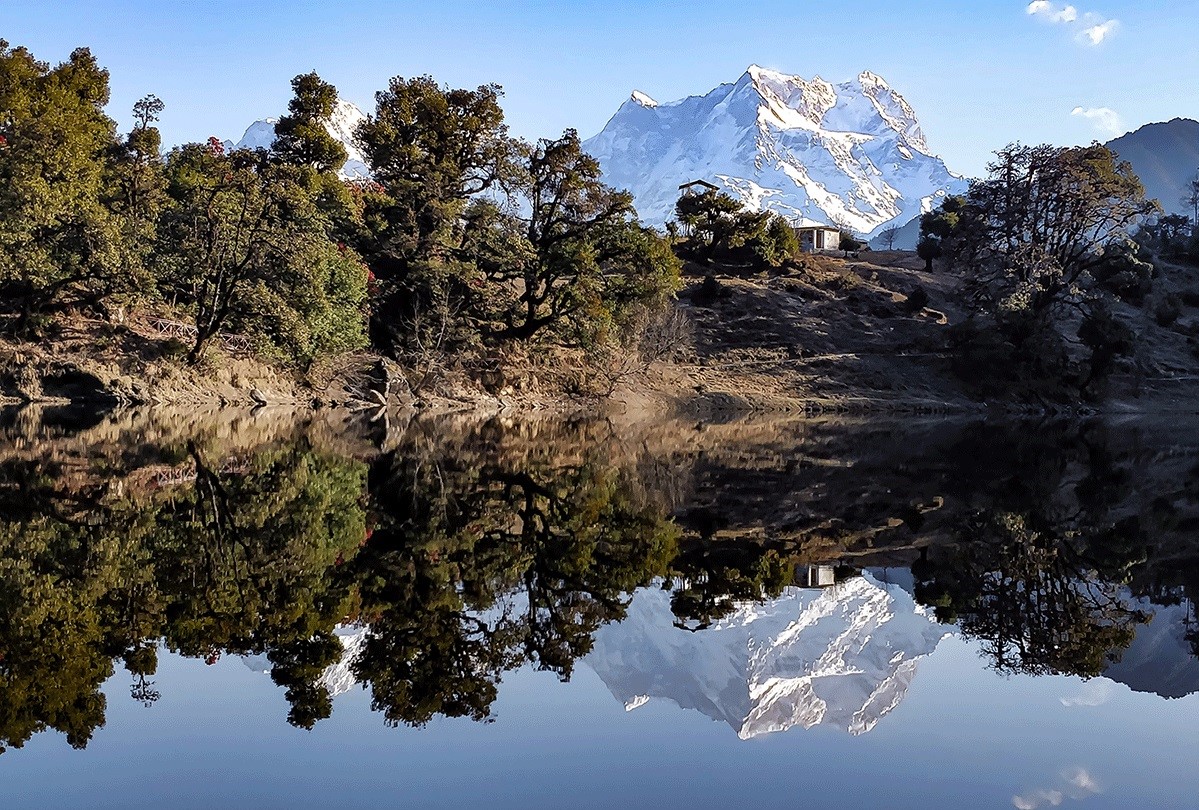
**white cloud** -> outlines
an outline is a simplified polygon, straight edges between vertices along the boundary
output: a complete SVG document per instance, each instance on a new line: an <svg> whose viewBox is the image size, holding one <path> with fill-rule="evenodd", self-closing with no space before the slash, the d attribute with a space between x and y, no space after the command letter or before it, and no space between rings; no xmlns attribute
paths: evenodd
<svg viewBox="0 0 1199 810"><path fill-rule="evenodd" d="M1117 112L1107 107L1086 108L1078 106L1071 111L1071 115L1084 118L1092 122L1098 131L1104 134L1119 135L1123 132L1122 119Z"/></svg>
<svg viewBox="0 0 1199 810"><path fill-rule="evenodd" d="M1056 807L1061 805L1064 797L1060 791L1040 789L1025 794L1013 797L1013 806L1020 810L1034 810L1043 806L1051 806Z"/></svg>
<svg viewBox="0 0 1199 810"><path fill-rule="evenodd" d="M1110 37L1119 27L1119 20L1108 19L1094 12L1081 13L1076 6L1068 4L1062 5L1046 0L1034 0L1026 6L1026 13L1052 24L1062 24L1074 30L1077 41L1093 46L1098 46Z"/></svg>
<svg viewBox="0 0 1199 810"><path fill-rule="evenodd" d="M1039 16L1055 23L1071 23L1076 21L1079 15L1076 7L1072 5L1066 5L1059 7L1047 0L1035 0L1028 5L1026 10L1029 15Z"/></svg>
<svg viewBox="0 0 1199 810"><path fill-rule="evenodd" d="M1099 45L1107 38L1118 28L1119 24L1118 20L1106 20L1101 22L1098 22L1083 29L1080 34L1088 42L1092 45Z"/></svg>
<svg viewBox="0 0 1199 810"><path fill-rule="evenodd" d="M1102 788L1099 784L1085 768L1076 766L1063 769L1059 775L1058 783L1055 787L1034 789L1012 797L1012 805L1019 810L1037 810L1044 807L1059 807L1067 798L1078 801L1102 792Z"/></svg>
<svg viewBox="0 0 1199 810"><path fill-rule="evenodd" d="M1102 705L1110 700L1113 690L1110 681L1096 679L1085 683L1077 696L1069 697L1063 697L1059 700L1064 707L1093 707Z"/></svg>
<svg viewBox="0 0 1199 810"><path fill-rule="evenodd" d="M1062 775L1073 789L1071 793L1071 798L1080 799L1101 792L1101 787L1085 768L1077 767L1063 770Z"/></svg>

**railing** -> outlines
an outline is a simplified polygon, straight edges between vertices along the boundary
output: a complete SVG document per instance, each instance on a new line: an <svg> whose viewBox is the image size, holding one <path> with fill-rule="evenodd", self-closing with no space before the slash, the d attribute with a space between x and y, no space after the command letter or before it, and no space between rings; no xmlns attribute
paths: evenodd
<svg viewBox="0 0 1199 810"><path fill-rule="evenodd" d="M160 335L188 340L194 342L198 335L198 329L191 324L160 318L150 318L145 322ZM252 348L252 342L247 336L228 333L217 333L214 337L220 341L227 350L235 352L249 352Z"/></svg>
<svg viewBox="0 0 1199 810"><path fill-rule="evenodd" d="M161 471L156 476L157 485L164 488L191 482L197 478L197 471L195 466L184 466ZM244 459L237 459L227 462L214 472L219 476L243 476L248 474L250 470L249 461Z"/></svg>

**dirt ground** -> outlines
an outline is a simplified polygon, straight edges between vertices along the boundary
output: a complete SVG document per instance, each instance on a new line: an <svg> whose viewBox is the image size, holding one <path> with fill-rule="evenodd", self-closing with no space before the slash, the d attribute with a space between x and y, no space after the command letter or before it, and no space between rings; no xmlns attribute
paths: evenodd
<svg viewBox="0 0 1199 810"><path fill-rule="evenodd" d="M971 409L977 406L961 393L944 357L945 330L957 313L947 312L948 282L944 275L924 272L924 262L909 252L874 252L854 258L807 256L803 268L745 276L716 272L716 285L704 279L705 268L689 266L687 284L679 296L679 306L692 324L693 337L672 363L656 367L654 383L685 398L690 391L705 407L770 410L939 412ZM928 295L927 305L916 308L907 300L919 287Z"/></svg>
<svg viewBox="0 0 1199 810"><path fill-rule="evenodd" d="M802 267L748 275L690 264L678 304L692 328L671 362L656 365L645 388L692 410L939 413L1036 410L1039 406L997 397L985 402L970 390L969 380L954 372L946 341L951 326L965 320L965 313L953 304L958 278L939 269L929 272L914 252L864 251L854 258L835 255L805 256ZM1199 412L1194 382L1199 379L1199 269L1163 264L1150 294L1140 306L1118 303L1115 314L1135 333L1136 354L1120 359L1108 383L1108 400L1087 410L1155 412ZM625 395L631 407L645 407L647 392L630 390ZM908 298L920 289L927 296L923 306L912 306ZM987 368L976 369L980 379L991 372Z"/></svg>

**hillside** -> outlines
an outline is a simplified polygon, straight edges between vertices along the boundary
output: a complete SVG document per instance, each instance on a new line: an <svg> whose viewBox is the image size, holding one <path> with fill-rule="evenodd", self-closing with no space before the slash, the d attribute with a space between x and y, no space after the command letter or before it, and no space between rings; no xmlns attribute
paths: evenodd
<svg viewBox="0 0 1199 810"><path fill-rule="evenodd" d="M1125 160L1129 161L1144 185L1148 197L1159 199L1166 212L1193 215L1193 210L1181 202L1185 185L1199 174L1199 121L1180 118L1167 122L1149 124L1109 142L1107 146Z"/></svg>
<svg viewBox="0 0 1199 810"><path fill-rule="evenodd" d="M951 353L951 327L964 322L967 314L954 304L959 279L938 269L927 273L923 261L910 252L864 251L857 257L805 256L801 263L782 270L748 274L738 268L709 268L690 264L678 305L691 327L691 336L649 384L690 409L845 411L929 411L1058 407L1026 401L1023 405L989 385L989 369L967 367ZM1115 313L1139 338L1136 354L1119 360L1110 380L1104 410L1194 410L1192 385L1199 354L1199 269L1167 265L1142 307L1119 303ZM918 289L928 296L926 306L914 309L907 300ZM641 403L641 393L632 391L631 402Z"/></svg>

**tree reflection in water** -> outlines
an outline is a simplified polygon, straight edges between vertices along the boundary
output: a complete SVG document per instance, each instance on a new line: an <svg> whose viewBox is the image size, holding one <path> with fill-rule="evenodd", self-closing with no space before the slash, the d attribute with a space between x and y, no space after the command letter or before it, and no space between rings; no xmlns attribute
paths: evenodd
<svg viewBox="0 0 1199 810"><path fill-rule="evenodd" d="M527 663L569 679L602 625L623 620L632 593L645 586L670 588L676 626L699 633L741 604L782 594L808 562L839 564L841 573L873 564L911 564L916 596L975 639L998 672L1101 674L1148 618L1144 599L1163 605L1192 600L1199 569L1190 534L1199 523L1193 457L1177 449L1113 448L1108 434L1094 426L1036 432L949 426L937 443L895 443L900 459L834 425L793 439L781 432L769 454L737 437L733 464L711 449L678 451L647 438L622 444L603 423L528 430L494 423L427 433L415 424L384 449L305 424L257 432L229 428L95 427L30 441L18 429L0 452L0 746L19 746L41 731L54 728L82 748L105 721L103 685L119 664L130 674L132 699L151 706L160 694L155 679L160 649L212 662L224 655L264 655L290 706L288 722L308 729L333 710L323 675L346 650L334 631L346 623L364 628L366 636L350 666L388 723L419 726L440 715L487 720L503 674ZM770 509L756 509L737 493L749 481ZM856 458L855 464L808 463L816 452Z"/></svg>

